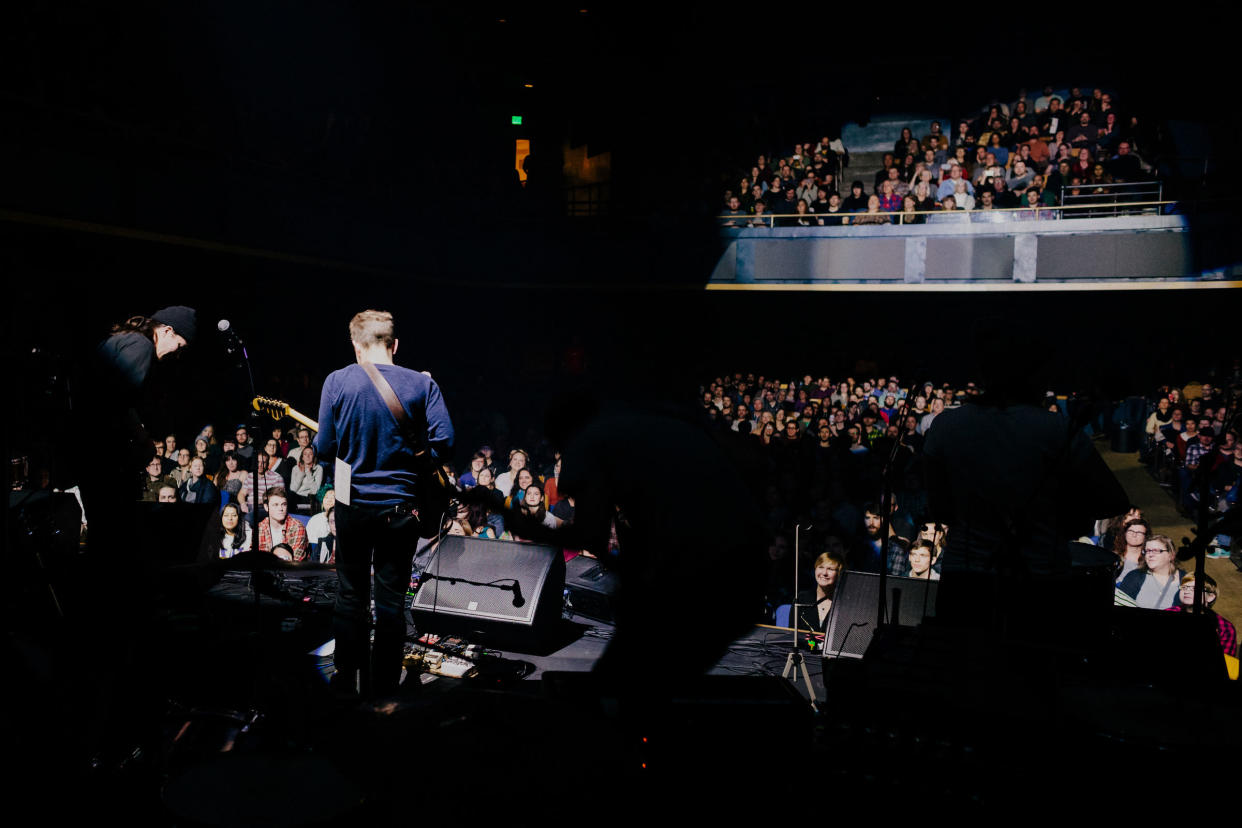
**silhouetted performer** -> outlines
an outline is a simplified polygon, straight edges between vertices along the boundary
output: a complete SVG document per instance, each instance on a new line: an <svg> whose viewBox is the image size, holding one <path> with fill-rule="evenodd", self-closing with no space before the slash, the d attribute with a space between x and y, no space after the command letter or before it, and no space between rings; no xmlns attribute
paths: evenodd
<svg viewBox="0 0 1242 828"><path fill-rule="evenodd" d="M574 498L574 521L557 529L544 528L511 512L505 517L521 537L589 551L618 573L614 636L594 669L624 679L657 674L695 675L706 671L722 657L730 644L754 622L763 607L768 533L752 493L724 451L696 421L663 414L630 410L600 411L599 404L584 394L554 405L547 417L547 436L554 446L563 448L559 493ZM613 524L616 531L616 552L609 552Z"/></svg>
<svg viewBox="0 0 1242 828"><path fill-rule="evenodd" d="M1024 338L1022 331L999 323L983 322L974 333L985 395L939 415L928 430L924 450L931 518L949 526L936 614L946 619L981 619L994 613L1030 617L1068 611L1057 602L1071 572L1069 541L1085 533L1092 520L1126 511L1128 498L1077 423L1037 405L1042 392L1037 383L1042 361L1033 338Z"/></svg>
<svg viewBox="0 0 1242 828"><path fill-rule="evenodd" d="M337 568L339 587L336 609L336 687L368 696L391 695L399 686L406 630L403 601L409 585L412 560L423 523L434 525L441 516L420 514L418 466L414 453L428 447L434 457L446 455L453 447L453 426L437 385L428 375L394 365L393 358L398 345L390 312L368 310L355 315L348 326L357 363L329 374L322 389L316 450L327 460L338 458L350 467L351 485L347 489L336 479ZM372 363L395 394L409 425L402 429L362 365ZM368 640L372 565L375 577L375 634L373 652Z"/></svg>
<svg viewBox="0 0 1242 828"><path fill-rule="evenodd" d="M80 638L73 670L82 683L76 708L89 722L85 736L104 767L118 760L112 753L145 741L147 751L156 747L155 719L159 714L156 677L142 672L154 667L142 641L149 631L155 588L154 575L157 550L142 548L137 506L142 469L154 456L153 442L144 425L142 409L154 363L193 343L197 332L196 311L190 307L171 306L146 317L134 317L119 325L82 360L74 380L73 403L77 434L90 435L92 448L77 471L88 529L84 571L79 574L78 592L66 604L67 613Z"/></svg>

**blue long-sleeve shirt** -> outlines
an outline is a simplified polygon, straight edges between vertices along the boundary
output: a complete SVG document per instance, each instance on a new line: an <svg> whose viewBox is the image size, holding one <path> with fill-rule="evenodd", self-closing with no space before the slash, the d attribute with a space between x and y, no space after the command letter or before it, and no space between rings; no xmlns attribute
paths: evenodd
<svg viewBox="0 0 1242 828"><path fill-rule="evenodd" d="M319 431L315 440L316 451L328 462L338 457L350 466L352 473L351 502L357 504L387 506L416 501L417 479L414 452L420 448L404 438L396 421L363 368L356 363L329 374L324 382L319 411ZM424 374L395 365L377 364L377 369L393 388L409 419L411 433L426 433L427 443L435 457L444 457L452 450L454 436L453 425L437 384Z"/></svg>

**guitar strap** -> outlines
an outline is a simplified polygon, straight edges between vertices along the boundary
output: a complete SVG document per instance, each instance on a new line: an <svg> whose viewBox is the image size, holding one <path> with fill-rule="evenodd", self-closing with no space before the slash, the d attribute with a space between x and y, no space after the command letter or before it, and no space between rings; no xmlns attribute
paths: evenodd
<svg viewBox="0 0 1242 828"><path fill-rule="evenodd" d="M360 363L396 421L399 428L408 438L414 441L416 448L414 452L415 457L422 460L426 451L425 439L413 432L407 415L391 386L378 370L374 364L369 362Z"/></svg>

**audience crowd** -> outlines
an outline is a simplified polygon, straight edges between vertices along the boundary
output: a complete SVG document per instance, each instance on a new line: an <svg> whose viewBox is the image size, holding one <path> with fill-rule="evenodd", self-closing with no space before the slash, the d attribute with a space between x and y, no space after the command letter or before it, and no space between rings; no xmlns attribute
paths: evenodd
<svg viewBox="0 0 1242 828"><path fill-rule="evenodd" d="M825 622L836 582L846 570L938 580L942 552L953 527L935 523L929 513L922 466L922 443L939 415L981 393L975 384L902 383L897 376L834 379L809 375L789 381L738 373L713 378L698 389L703 424L736 460L762 506L771 534L765 607L756 607L756 620L786 618L786 604L809 605L817 609L798 614L801 627ZM206 425L187 448L173 434L156 443L145 473L144 500L214 504L220 509L201 546L205 557L227 557L256 549L294 561L333 562L335 553L334 496L331 469L317 460L308 428L276 428L256 442L244 423L225 436ZM1158 389L1147 402L1122 404L1112 419L1140 416L1146 420L1141 456L1189 516L1202 502L1210 515L1219 515L1236 503L1242 475L1242 452L1236 415L1242 384L1237 368L1221 387L1211 381ZM561 458L532 434L529 449L517 447L499 453L481 444L463 469L444 464L450 480L460 491L485 486L504 498L473 499L452 518L448 533L522 541L505 522L512 509L553 527L574 519L574 501L558 492ZM1110 550L1117 556L1117 603L1160 609L1184 607L1186 573L1177 567L1175 541L1152 530L1137 509L1096 525L1094 535L1080 539ZM882 474L891 457L893 487L886 537L881 502ZM1229 536L1218 536L1210 553L1225 557L1237 543ZM1049 394L1041 404L1064 417L1068 400ZM252 508L259 512L257 545L248 518ZM1222 642L1233 627L1221 618ZM1207 584L1214 599L1218 586Z"/></svg>
<svg viewBox="0 0 1242 828"><path fill-rule="evenodd" d="M1115 194L1113 185L1153 180L1155 171L1140 153L1148 142L1155 144L1136 116L1119 113L1111 94L1095 87L1088 95L1077 86L1060 96L1049 87L1032 100L1023 90L1015 102L996 102L955 120L947 127L934 120L920 134L906 126L871 181L856 179L845 185L849 156L840 139L800 142L771 162L765 153L731 180L738 183L724 192L720 219L723 226L836 226L850 224L920 223L957 220L988 221L1060 218L1059 207L1128 199Z"/></svg>

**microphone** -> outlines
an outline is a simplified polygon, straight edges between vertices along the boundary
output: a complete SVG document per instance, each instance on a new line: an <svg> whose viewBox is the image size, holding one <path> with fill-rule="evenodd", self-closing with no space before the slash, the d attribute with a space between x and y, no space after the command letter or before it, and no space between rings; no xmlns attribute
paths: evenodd
<svg viewBox="0 0 1242 828"><path fill-rule="evenodd" d="M217 329L224 342L226 353L231 357L236 357L238 366L242 365L247 356L244 344L232 326L228 319L220 319L217 324Z"/></svg>
<svg viewBox="0 0 1242 828"><path fill-rule="evenodd" d="M241 350L244 346L240 338L228 319L220 319L217 324L217 329L224 340L226 344L226 348L232 353Z"/></svg>
<svg viewBox="0 0 1242 828"><path fill-rule="evenodd" d="M520 584L519 582L515 581L512 588L514 594L513 601L513 607L524 607L525 601L521 593Z"/></svg>

